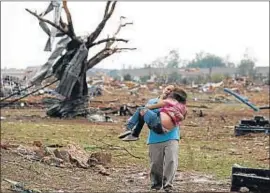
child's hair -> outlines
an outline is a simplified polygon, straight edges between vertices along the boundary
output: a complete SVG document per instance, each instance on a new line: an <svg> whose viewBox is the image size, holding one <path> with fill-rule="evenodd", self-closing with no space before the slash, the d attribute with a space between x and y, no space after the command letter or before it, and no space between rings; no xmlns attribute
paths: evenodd
<svg viewBox="0 0 270 193"><path fill-rule="evenodd" d="M170 94L170 97L176 100L181 103L184 103L185 105L187 98L187 94L184 89L183 89L179 87L175 87L174 91Z"/></svg>

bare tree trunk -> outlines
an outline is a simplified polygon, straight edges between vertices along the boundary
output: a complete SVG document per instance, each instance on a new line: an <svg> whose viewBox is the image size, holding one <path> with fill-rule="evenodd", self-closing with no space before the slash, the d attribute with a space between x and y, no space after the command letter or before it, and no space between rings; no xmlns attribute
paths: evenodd
<svg viewBox="0 0 270 193"><path fill-rule="evenodd" d="M54 117L73 117L79 115L85 115L89 113L87 112L88 106L88 91L86 79L86 75L87 71L99 63L99 62L115 53L119 53L125 50L133 50L136 48L124 48L112 47L115 42L123 42L127 44L128 40L119 38L116 38L122 27L133 24L133 22L123 23L125 17L121 16L120 19L120 24L112 37L96 41L100 34L103 30L107 22L113 14L116 5L116 1L113 2L109 1L106 4L104 15L102 20L96 28L87 38L87 42L83 42L81 38L76 36L73 26L71 14L68 8L66 0L63 0L63 7L67 17L67 23L64 22L60 16L60 26L50 21L45 19L36 13L26 9L31 14L37 18L40 22L47 23L59 30L60 33L68 36L71 40L66 47L66 53L58 59L56 63L52 66L54 76L60 81L56 90L61 95L65 96L65 99L54 105L47 111L47 115ZM97 45L104 44L105 42L105 47L91 58L87 60L88 53L91 48ZM41 79L47 72L43 73Z"/></svg>

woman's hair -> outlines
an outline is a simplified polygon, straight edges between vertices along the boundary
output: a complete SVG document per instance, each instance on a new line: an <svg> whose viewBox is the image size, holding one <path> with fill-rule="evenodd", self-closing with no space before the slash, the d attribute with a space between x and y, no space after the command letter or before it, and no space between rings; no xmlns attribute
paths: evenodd
<svg viewBox="0 0 270 193"><path fill-rule="evenodd" d="M174 99L181 103L184 103L185 105L187 98L187 94L184 89L183 89L179 87L175 87L174 91L169 95L169 97Z"/></svg>

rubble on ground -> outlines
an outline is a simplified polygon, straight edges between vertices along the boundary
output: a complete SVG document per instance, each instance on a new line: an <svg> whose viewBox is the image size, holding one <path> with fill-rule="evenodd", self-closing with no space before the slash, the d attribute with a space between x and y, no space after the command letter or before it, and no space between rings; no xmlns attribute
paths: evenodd
<svg viewBox="0 0 270 193"><path fill-rule="evenodd" d="M88 81L89 101L88 105L82 111L81 107L70 114L76 116L80 115L85 117L92 122L114 122L113 116L129 116L135 112L136 108L146 103L149 98L158 96L165 85L162 85L151 80L145 83L139 83L132 81L123 81L115 80L108 76L97 76ZM188 104L188 107L199 112L203 108L208 108L206 104L202 106L202 103L225 103L229 105L240 103L233 97L228 94L223 92L223 88L226 87L239 94L252 96L253 92L263 92L269 88L269 86L256 84L246 77L239 77L237 78L227 78L217 83L210 83L196 85L193 81L191 85L180 85L188 91L190 99L192 101L192 105ZM49 89L43 89L44 92L40 92L35 95L31 95L9 106L9 108L51 108L47 111L48 116L58 117L58 115L54 115L54 111L57 111L57 107L54 108L54 104L58 104L64 98L54 91L54 88L50 87ZM252 98L253 103L259 103L263 99L256 98ZM12 97L5 102L11 102L16 97ZM65 113L62 113L61 118L65 118ZM68 106L67 108L62 108L68 111ZM94 112L93 109L97 109Z"/></svg>
<svg viewBox="0 0 270 193"><path fill-rule="evenodd" d="M112 159L112 154L105 152L94 152L89 154L86 151L76 144L69 144L65 146L53 145L45 145L38 141L34 141L32 146L21 145L17 145L6 143L1 143L1 149L8 150L21 156L29 160L34 161L38 161L45 164L52 166L63 168L71 168L75 167L87 169L92 168L100 173L104 175L109 175L109 174L104 167L110 163Z"/></svg>

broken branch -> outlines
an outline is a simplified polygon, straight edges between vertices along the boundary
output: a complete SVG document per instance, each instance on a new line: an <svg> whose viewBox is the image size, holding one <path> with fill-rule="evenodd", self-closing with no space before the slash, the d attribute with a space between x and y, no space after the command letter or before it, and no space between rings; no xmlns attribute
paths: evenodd
<svg viewBox="0 0 270 193"><path fill-rule="evenodd" d="M60 17L60 24L61 28L64 28L62 29L68 32L68 24L65 23L62 19L62 17Z"/></svg>
<svg viewBox="0 0 270 193"><path fill-rule="evenodd" d="M119 52L118 53L124 50L136 50L138 48L114 48L115 52Z"/></svg>
<svg viewBox="0 0 270 193"><path fill-rule="evenodd" d="M111 55L112 54L108 51L112 50L108 48L104 48L104 49L97 53L97 54L87 61L87 68L89 69L96 65L98 63L102 60Z"/></svg>
<svg viewBox="0 0 270 193"><path fill-rule="evenodd" d="M123 18L124 19L126 18L122 16L120 18L120 24L117 30L114 35L114 37L120 32L121 28L126 26L129 25L133 25L133 22L128 22L123 24L121 23Z"/></svg>
<svg viewBox="0 0 270 193"><path fill-rule="evenodd" d="M63 0L63 7L65 11L68 23L68 32L69 32L71 36L76 36L74 30L72 19L71 14L67 6L67 0Z"/></svg>
<svg viewBox="0 0 270 193"><path fill-rule="evenodd" d="M127 26L125 25L129 25L134 24L132 22L121 24L123 18L124 19L127 17L121 16L120 19L120 24L116 32L114 33L113 38L116 38L116 35L120 32L121 28ZM108 48L112 46L114 42L115 41L107 41L106 46Z"/></svg>
<svg viewBox="0 0 270 193"><path fill-rule="evenodd" d="M118 53L124 50L134 50L137 48L116 48L110 49L112 48L105 47L104 49L99 52L94 56L90 59L88 60L87 65L88 69L92 68L94 66L104 59L111 55L115 53Z"/></svg>
<svg viewBox="0 0 270 193"><path fill-rule="evenodd" d="M125 27L127 25L133 25L133 22L128 22L126 23L121 25L121 27Z"/></svg>
<svg viewBox="0 0 270 193"><path fill-rule="evenodd" d="M94 46L97 45L108 42L113 42L118 41L128 43L128 40L119 38L106 38L108 39L104 39L96 42L89 45L90 47L89 48Z"/></svg>
<svg viewBox="0 0 270 193"><path fill-rule="evenodd" d="M111 1L108 1L106 5L106 6L104 14L104 19L108 13L108 10L111 3Z"/></svg>
<svg viewBox="0 0 270 193"><path fill-rule="evenodd" d="M108 1L105 9L107 12L106 11L103 19L97 27L94 32L93 31L87 39L87 43L86 44L88 48L90 44L94 42L99 35L103 29L106 23L111 16L115 8L116 2L117 1L114 1L109 12L108 11L110 3L110 0L109 3Z"/></svg>
<svg viewBox="0 0 270 193"><path fill-rule="evenodd" d="M118 99L114 99L110 100L105 100L107 101L101 100L91 100L91 102L105 103L117 102L120 100Z"/></svg>
<svg viewBox="0 0 270 193"><path fill-rule="evenodd" d="M209 109L209 107L205 105L187 105L187 107L196 108L204 108Z"/></svg>
<svg viewBox="0 0 270 193"><path fill-rule="evenodd" d="M106 16L107 18L108 16L108 20L110 18L115 8L116 2L118 1L114 1L111 8L109 12Z"/></svg>
<svg viewBox="0 0 270 193"><path fill-rule="evenodd" d="M30 10L26 8L25 10L37 18L41 21L42 21L49 24L59 30L65 34L69 35L70 36L67 32L68 31L66 31L59 26L52 22L48 20L41 17L35 13Z"/></svg>

